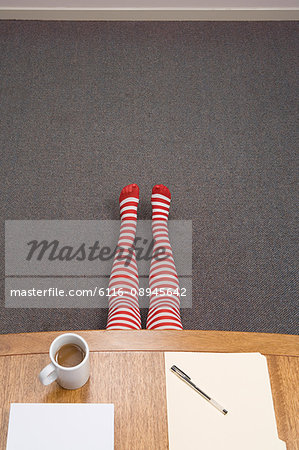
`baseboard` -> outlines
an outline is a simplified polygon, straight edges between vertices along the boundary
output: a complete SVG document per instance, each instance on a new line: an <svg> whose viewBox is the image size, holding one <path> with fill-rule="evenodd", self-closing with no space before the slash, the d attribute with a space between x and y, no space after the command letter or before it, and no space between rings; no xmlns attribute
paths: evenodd
<svg viewBox="0 0 299 450"><path fill-rule="evenodd" d="M78 21L82 20L87 21L295 21L299 20L299 8L224 8L220 9L204 8L20 8L0 7L0 20L67 20Z"/></svg>

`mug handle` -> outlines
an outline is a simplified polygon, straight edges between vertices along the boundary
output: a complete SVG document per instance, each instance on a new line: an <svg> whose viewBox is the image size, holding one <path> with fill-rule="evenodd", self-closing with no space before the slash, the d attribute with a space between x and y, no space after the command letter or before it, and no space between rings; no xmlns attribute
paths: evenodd
<svg viewBox="0 0 299 450"><path fill-rule="evenodd" d="M50 384L57 379L57 374L55 366L51 363L44 368L42 370L39 375L39 378L42 384L44 385L48 385Z"/></svg>

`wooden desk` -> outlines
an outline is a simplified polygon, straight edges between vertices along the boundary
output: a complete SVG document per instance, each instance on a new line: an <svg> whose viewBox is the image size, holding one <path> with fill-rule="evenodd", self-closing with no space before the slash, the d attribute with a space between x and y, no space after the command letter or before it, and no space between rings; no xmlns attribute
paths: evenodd
<svg viewBox="0 0 299 450"><path fill-rule="evenodd" d="M48 351L51 342L60 332L18 334L0 335L0 372L1 376L0 395L1 420L0 429L0 450L5 449L10 402L103 402L115 404L115 450L168 450L166 394L164 366L164 351L252 352L260 352L267 357L278 429L279 437L287 443L288 450L299 450L299 337L290 335L209 331L98 331L78 331L88 342L91 352L91 379L81 390L68 391L61 388L55 383L46 387L41 385L37 377L40 370L49 362Z"/></svg>

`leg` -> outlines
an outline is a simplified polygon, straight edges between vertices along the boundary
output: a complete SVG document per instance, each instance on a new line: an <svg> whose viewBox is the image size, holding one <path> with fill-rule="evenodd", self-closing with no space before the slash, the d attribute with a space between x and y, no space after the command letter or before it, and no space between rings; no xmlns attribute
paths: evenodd
<svg viewBox="0 0 299 450"><path fill-rule="evenodd" d="M121 223L119 241L112 268L109 284L109 306L107 328L108 330L117 329L141 329L141 320L138 299L138 291L139 287L138 276L134 243L136 233L137 215L137 208L139 200L139 188L135 183L124 187L119 197L120 207Z"/></svg>
<svg viewBox="0 0 299 450"><path fill-rule="evenodd" d="M151 292L149 309L146 329L183 329L180 316L180 304L179 283L173 256L168 234L168 217L170 205L171 195L167 187L161 185L157 185L153 188L152 195L152 208L153 212L152 219L152 228L154 240L153 257L151 260L150 270L149 285ZM155 257L156 252L163 249L167 250L163 257L166 259L162 260L157 256Z"/></svg>

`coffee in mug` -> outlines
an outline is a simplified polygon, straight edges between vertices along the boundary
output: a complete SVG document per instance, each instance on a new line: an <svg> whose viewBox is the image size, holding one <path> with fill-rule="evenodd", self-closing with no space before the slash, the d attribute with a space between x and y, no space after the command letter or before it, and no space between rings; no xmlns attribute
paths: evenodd
<svg viewBox="0 0 299 450"><path fill-rule="evenodd" d="M66 344L61 347L56 353L55 356L55 360L60 366L67 367L72 367L76 366L81 363L84 359L85 357L85 353L83 349L78 345L70 343L71 344Z"/></svg>
<svg viewBox="0 0 299 450"><path fill-rule="evenodd" d="M56 338L52 343L50 347L49 354L51 362L39 373L39 378L43 385L47 385L56 380L61 387L68 389L77 389L83 386L88 381L90 373L89 350L87 343L80 335L73 333L64 333Z"/></svg>

